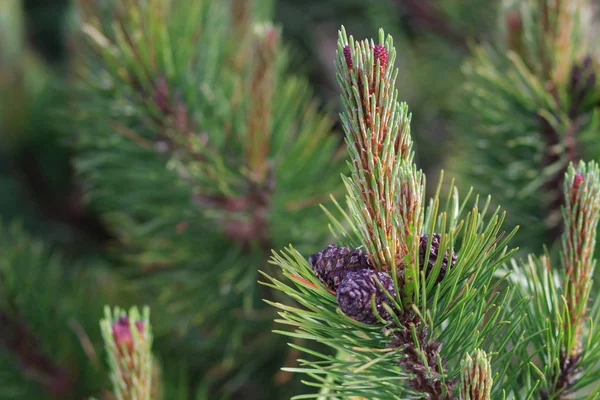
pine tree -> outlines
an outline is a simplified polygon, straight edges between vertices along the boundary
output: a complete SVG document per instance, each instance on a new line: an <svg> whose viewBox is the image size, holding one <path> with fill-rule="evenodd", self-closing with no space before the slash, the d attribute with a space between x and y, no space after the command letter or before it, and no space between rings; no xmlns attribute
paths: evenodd
<svg viewBox="0 0 600 400"><path fill-rule="evenodd" d="M286 336L324 343L336 352L335 356L293 343L289 345L316 359L300 358L300 367L285 370L308 375L307 385L315 388L315 398L345 399L349 398L382 399L426 398L433 399L560 398L570 392L579 394L577 398L595 398L600 392L597 342L598 303L590 304L591 277L595 264L593 254L598 218L597 206L598 168L594 163L571 166L564 182L564 196L568 203L563 214L568 231L564 232L563 270L557 278L538 279L535 274L520 273L519 261L512 260L517 273L512 275L505 268L517 249L508 249L517 228L507 232L502 229L505 214L498 209L488 211L490 197L480 205L479 197L459 199L458 190L452 185L445 207L439 201L440 181L435 197L425 202L425 177L414 165L408 111L395 89L394 50L392 38L380 31L379 42L348 38L342 26L335 63L345 109L341 116L350 157L351 173L343 178L347 190L346 207L336 206L340 217L329 211L338 243L309 257L292 246L273 254L272 263L279 266L287 279L282 280L265 273L265 285L277 289L299 302L295 307L267 300L280 311L280 323L294 329L277 331ZM542 262L538 273L546 276L552 271ZM579 389L592 390L586 396Z"/></svg>
<svg viewBox="0 0 600 400"><path fill-rule="evenodd" d="M521 225L522 230L515 243L529 251L540 252L544 243L557 244L563 229L560 208L562 201L562 180L569 164L580 159L597 160L600 155L597 112L600 96L597 88L596 73L598 61L597 30L593 20L593 8L590 2L579 0L562 2L529 0L525 1L507 1L502 1L496 38L493 42L474 47L471 58L463 65L466 79L462 101L456 103L461 122L459 137L455 142L450 168L459 175L461 181L474 186L479 191L490 193L495 200L507 207L510 223Z"/></svg>

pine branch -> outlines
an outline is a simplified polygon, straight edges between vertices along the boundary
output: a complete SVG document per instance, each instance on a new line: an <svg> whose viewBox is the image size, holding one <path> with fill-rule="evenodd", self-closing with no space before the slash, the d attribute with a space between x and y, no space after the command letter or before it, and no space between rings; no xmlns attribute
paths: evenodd
<svg viewBox="0 0 600 400"><path fill-rule="evenodd" d="M380 31L380 45L368 41L356 42L352 38L348 39L342 29L338 43L338 55L336 61L339 82L346 111L341 117L351 158L352 180L346 180L351 202L350 206L360 229L363 243L368 249L376 269L396 273L396 267L400 267L399 275L403 275L401 265L409 251L408 237L412 229L420 230L421 225L422 183L419 175L410 166L414 157L406 108L398 102L394 84L396 72L392 68L395 58L392 39L388 37L385 42ZM397 180L399 173L405 179Z"/></svg>
<svg viewBox="0 0 600 400"><path fill-rule="evenodd" d="M565 294L567 302L570 329L574 331L573 337L569 338L565 349L569 357L577 357L581 350L581 344L579 338L586 310L585 303L587 303L591 287L591 281L596 262L594 255L596 241L598 221L600 217L600 205L598 201L600 197L600 172L596 164L592 162L587 165L581 161L576 172L572 164L565 180L564 189L566 204L564 211L565 232L562 237L562 265L566 270L567 280Z"/></svg>
<svg viewBox="0 0 600 400"><path fill-rule="evenodd" d="M498 353L498 360L509 359L521 349L519 339L510 350L504 345L513 338L514 328L505 328L508 308L502 306L511 299L511 291L501 294L494 279L495 270L514 252L505 247L516 231L506 235L499 231L505 217L496 210L488 221L484 221L490 199L479 210L477 198L470 212L465 215L468 200L459 201L458 194L452 186L447 207L440 210L439 190L426 209L423 204L424 178L413 163L406 105L398 104L391 67L395 53L391 38L380 31L380 44L347 38L342 27L339 37L336 65L346 112L341 115L351 160L351 176L345 177L348 211L336 204L343 220L338 219L328 212L338 242L306 259L292 247L281 253L274 253L272 263L280 266L290 283L265 275L269 281L266 285L281 291L299 303L299 308L269 301L280 310L281 323L295 327L295 332L278 332L285 335L324 343L338 351L336 357L314 352L304 347L295 347L318 358L314 360L301 360L301 368L288 370L307 373L314 381L310 383L331 396L358 396L381 399L414 398L449 399L456 395L458 378L462 370L460 359L484 345ZM506 336L506 342L494 340L501 333ZM501 367L497 376L505 376L506 368ZM504 382L500 377L498 386L500 391Z"/></svg>
<svg viewBox="0 0 600 400"><path fill-rule="evenodd" d="M522 270L514 263L515 270L524 274L516 281L523 285L520 297L531 304L523 329L533 334L528 338L529 348L520 358L533 357L530 352L539 357L539 367L535 366L536 376L520 375L526 383L522 389L514 388L515 393L537 393L544 399L567 399L581 389L589 387L596 391L600 390L595 380L589 377L598 375L598 360L600 348L592 344L600 335L597 324L600 319L598 302L591 306L592 279L596 262L594 254L600 209L598 202L600 194L600 171L596 163L580 161L576 168L572 163L565 175L563 189L564 196L563 219L565 230L562 236L561 269L553 271L551 258L547 255L540 257L529 257Z"/></svg>
<svg viewBox="0 0 600 400"><path fill-rule="evenodd" d="M50 355L44 352L34 335L24 322L0 309L0 346L10 353L14 359L16 364L22 369L24 375L31 377L32 380L44 388L45 391L52 396L63 398L68 397L72 392L76 378L70 370L62 366L57 365Z"/></svg>
<svg viewBox="0 0 600 400"><path fill-rule="evenodd" d="M442 343L427 337L427 330L422 321L412 313L407 313L406 316L399 316L400 325L393 332L394 339L390 346L394 348L402 349L404 355L398 361L401 368L412 376L407 382L408 387L418 393L426 394L428 399L450 399L453 388L453 381L445 382L446 371L445 366L445 361L440 355Z"/></svg>
<svg viewBox="0 0 600 400"><path fill-rule="evenodd" d="M128 296L121 289L120 282L101 265L66 258L42 240L30 237L19 224L13 223L8 227L0 226L0 249L3 256L0 262L0 351L10 357L1 357L3 374L0 380L3 392L10 393L10 380L17 382L17 387L27 387L33 398L44 398L44 392L49 396L64 399L84 399L104 385L104 376L96 347L100 342L97 311L110 295L128 301Z"/></svg>

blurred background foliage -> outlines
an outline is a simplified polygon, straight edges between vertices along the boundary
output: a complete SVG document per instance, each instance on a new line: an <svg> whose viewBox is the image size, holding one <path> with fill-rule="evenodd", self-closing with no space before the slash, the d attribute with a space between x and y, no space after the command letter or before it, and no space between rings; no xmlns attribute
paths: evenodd
<svg viewBox="0 0 600 400"><path fill-rule="evenodd" d="M283 39L292 50L291 55L297 72L306 74L324 107L339 111L341 106L336 87L332 59L339 26L343 24L358 37L374 36L380 26L394 36L398 48L399 88L403 100L408 102L413 115L412 127L417 145L417 160L432 183L437 180L437 171L443 166L446 155L444 143L452 139L454 124L452 110L463 80L460 65L467 55L469 44L488 39L494 30L497 0L436 1L404 0L311 0L303 2L280 0L275 2L275 21L283 27ZM70 0L9 0L3 4L2 46L14 48L10 55L3 51L1 68L2 86L2 152L0 204L4 218L26 218L32 229L43 229L55 239L80 241L82 231L87 237L100 238L106 235L94 220L93 213L79 208L76 183L72 176L68 148L61 144L53 126L48 123L48 106L64 100L59 84L68 73L70 56L69 19ZM9 3L20 4L23 15L24 43L20 37L17 18L9 18Z"/></svg>
<svg viewBox="0 0 600 400"><path fill-rule="evenodd" d="M76 133L76 124L55 126L53 113L69 100L65 83L71 75L75 48L72 42L70 0L2 0L0 6L0 213L3 227L17 221L20 228L6 229L4 246L23 246L44 252L47 246L59 249L66 265L76 264L103 265L114 261L107 254L105 245L114 234L102 222L95 204L84 201L82 185L74 171L75 149L62 139ZM383 27L395 40L399 73L397 84L401 100L407 102L412 113L411 128L416 145L416 160L427 176L430 190L435 187L440 169L450 168L444 179L451 179L457 162L470 163L468 156L461 157L460 162L451 157L470 125L458 116L465 78L461 69L475 45L497 39L502 30L497 27L506 22L499 19L500 0L273 0L274 21L282 27L283 40L290 52L292 72L307 76L323 110L332 112L334 122L341 106L333 64L338 28L343 25L357 37L376 37L378 28ZM122 299L124 308L129 305L131 293L118 293L112 280L99 271L97 276L93 271L82 276L76 274L70 279L82 279L81 288L66 286L57 278L52 284L57 296L90 286L93 281L105 283L95 288L99 293L88 307L96 307L84 318L94 320L101 317L101 304L104 299ZM176 367L163 373L188 386L199 391ZM16 254L12 259L40 269L50 268L39 261L23 260ZM76 311L68 308L55 311L65 321ZM15 399L32 398L20 388L13 386ZM0 327L0 348L10 343ZM36 235L43 245L29 239L26 235ZM0 374L0 386L11 380ZM458 182L457 186L465 192L467 183ZM337 124L333 129L342 137L341 127ZM95 382L95 387L100 388L106 382ZM538 251L525 245L524 251ZM183 392L174 398L187 398ZM95 331L93 339L97 339L100 333ZM94 376L89 371L82 376ZM542 222L528 219L533 224Z"/></svg>

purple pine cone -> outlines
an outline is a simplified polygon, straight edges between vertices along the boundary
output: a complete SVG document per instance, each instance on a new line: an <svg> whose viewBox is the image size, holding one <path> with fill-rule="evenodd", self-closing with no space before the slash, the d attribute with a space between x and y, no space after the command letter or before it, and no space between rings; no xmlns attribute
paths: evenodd
<svg viewBox="0 0 600 400"><path fill-rule="evenodd" d="M332 244L323 250L310 256L308 260L317 277L331 290L336 291L340 283L348 273L357 271L361 269L371 269L373 268L369 261L367 254L360 250L347 247L342 247Z"/></svg>
<svg viewBox="0 0 600 400"><path fill-rule="evenodd" d="M349 273L345 277L340 284L337 293L337 301L338 305L344 314L355 320L368 324L376 324L378 321L373 310L371 302L372 295L375 294L375 301L377 310L380 316L386 320L390 319L390 316L383 306L384 301L390 305L389 300L374 278L377 276L378 280L386 289L390 295L395 296L394 286L391 278L386 272L378 272L367 269L363 269L358 271Z"/></svg>

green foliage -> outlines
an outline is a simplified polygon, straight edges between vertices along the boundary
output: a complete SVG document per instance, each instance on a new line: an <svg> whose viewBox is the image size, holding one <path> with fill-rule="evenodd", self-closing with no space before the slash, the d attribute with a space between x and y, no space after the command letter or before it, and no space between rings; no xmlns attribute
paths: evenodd
<svg viewBox="0 0 600 400"><path fill-rule="evenodd" d="M593 256L600 210L597 200L600 193L600 171L594 161L587 164L580 162L577 168L570 164L564 183L564 193L567 200L562 214L567 228L562 237L562 260L558 262L547 254L540 257L531 256L519 262L513 260L512 265L515 272L512 278L527 306L526 317L519 328L527 338L527 345L520 348L522 353L518 358L526 367L521 374L521 388L515 388L515 398L525 398L532 394L550 399L559 399L571 393L577 394L574 398L591 399L600 395L600 384L598 380L600 353L598 325L600 321L600 302L591 296L593 271L597 262Z"/></svg>
<svg viewBox="0 0 600 400"><path fill-rule="evenodd" d="M342 189L338 177L344 166L331 131L332 121L319 111L304 80L287 72L293 68L279 38L279 30L268 22L270 7L265 3L208 1L178 2L158 0L115 2L97 8L82 0L79 5L80 30L77 43L77 98L64 121L76 120L76 166L80 179L86 183L85 197L119 239L111 247L111 257L126 265L124 272L133 286L146 293L160 327L155 327L157 351L167 358L199 353L189 361L197 386L203 381L216 383L223 393L237 393L252 381L272 387L273 376L286 357L285 344L263 334L271 327L273 314L260 299L275 297L257 284L258 270L266 264L269 249L293 242L306 250L324 245L328 233L325 218L316 206L329 200L329 194ZM265 391L264 396L286 396Z"/></svg>
<svg viewBox="0 0 600 400"><path fill-rule="evenodd" d="M101 339L98 324L103 303L109 298L116 296L126 299L119 290L120 282L99 263L98 265L74 263L46 245L43 240L30 238L18 224L1 226L0 247L3 256L0 262L0 319L2 323L2 345L5 349L0 359L2 363L2 376L0 380L4 398L11 399L60 397L65 399L78 398L99 390L107 383L101 357Z"/></svg>
<svg viewBox="0 0 600 400"><path fill-rule="evenodd" d="M512 319L507 307L514 295L512 290L500 294L497 280L492 279L499 266L513 253L506 251L505 246L514 232L494 245L503 218L497 215L486 222L475 203L470 213L465 213L468 202L455 197L447 211L432 214L425 223L428 231L444 232L445 243L441 249L456 249L458 254L465 254L439 285L435 284L435 273L421 282L420 295L414 306L430 327L428 336L443 343L441 354L448 363L448 374L441 379L450 380L458 374L462 355L482 346L500 354L491 359L500 377L508 370L503 366L510 357L503 348L519 321ZM316 353L308 347L290 346L319 357L315 360L302 359L300 368L289 368L285 370L307 374L313 379L307 384L324 389L321 393L342 396L363 396L368 398L395 399L412 393L402 384L411 376L401 370L397 361L402 355L402 349L390 347L393 337L393 329L382 329L383 325L368 326L352 320L338 311L335 296L329 292L315 276L305 257L292 246L285 251L274 255L273 262L281 267L290 283L271 278L269 285L284 292L299 303L300 308L278 303L271 304L281 310L279 323L292 327L294 331L277 331L287 336L322 342L335 349L344 356L336 357L326 353ZM356 227L351 227L348 232L338 232L341 237L356 235ZM434 211L438 203L437 199L430 203ZM343 240L340 245L355 245ZM499 336L503 337L503 341L496 341ZM418 264L410 267L418 269Z"/></svg>
<svg viewBox="0 0 600 400"><path fill-rule="evenodd" d="M63 129L86 200L114 235L100 257L72 257L81 247L62 253L48 244L57 237L33 239L18 224L0 229L0 397L10 399L107 399L111 377L119 394L130 366L153 385L143 398L215 400L289 398L356 399L452 398L486 400L493 398L591 399L599 396L598 378L600 301L593 302L599 170L594 162L567 167L581 158L597 159L598 103L594 34L583 7L552 7L554 1L504 1L495 44L476 46L464 69L467 82L461 103L455 97L463 78L456 68L471 37L486 31L494 1L399 2L326 0L300 15L294 2L277 1L285 33L310 39L304 52L327 59L335 48L323 24L307 33L305 23L352 9L361 11L354 23L366 34L374 24L392 25L396 11L403 16L400 35L358 42L341 34L331 75L341 85L342 120L350 161L345 168L331 132L332 121L322 113L305 79L292 74L305 66L281 42L282 29L269 22L276 2L234 0L174 0L75 1L71 106L64 111L52 72L30 51L21 19L17 0L0 1L0 138L11 167L26 158L13 150L49 148L37 161L63 166L47 176L67 175L65 150L55 151L55 128ZM324 247L331 234L337 243L366 251L371 268L392 277L394 292L375 280L389 302L370 305L379 322L372 325L356 321L339 309L337 295L317 278L306 256ZM114 341L114 324L121 313L108 311L98 328L103 304L151 304L153 321L139 337L133 321L129 326L140 351L129 359ZM423 172L440 163L443 153L456 153L452 166L466 183L493 197L460 196L454 184L426 187ZM450 152L437 145L448 128L430 134L457 103L462 130ZM562 250L509 263L516 242L529 251L555 239L563 228ZM26 203L9 192L0 199L3 218L9 221ZM27 228L45 225L28 211ZM523 229L521 236L503 230L518 223ZM50 209L63 198L73 201L67 194L47 200ZM3 187L14 188L14 178L2 176ZM414 121L401 97L418 110ZM334 200L346 188L344 206ZM509 206L508 217L495 204ZM258 285L260 271L267 281ZM300 375L306 386L296 387ZM132 310L132 321L142 317Z"/></svg>
<svg viewBox="0 0 600 400"><path fill-rule="evenodd" d="M529 251L539 252L543 243L554 243L562 231L560 213L562 178L569 163L584 159L599 159L600 150L597 132L599 128L597 110L600 97L595 76L597 68L597 43L592 39L593 31L589 18L589 3L582 1L555 7L552 1L503 1L495 42L474 47L471 59L466 62L463 69L466 76L463 97L456 108L461 120L460 133L453 150L455 155L450 163L462 182L473 186L479 191L492 194L495 202L507 206L510 224L519 224L523 228L515 243Z"/></svg>

